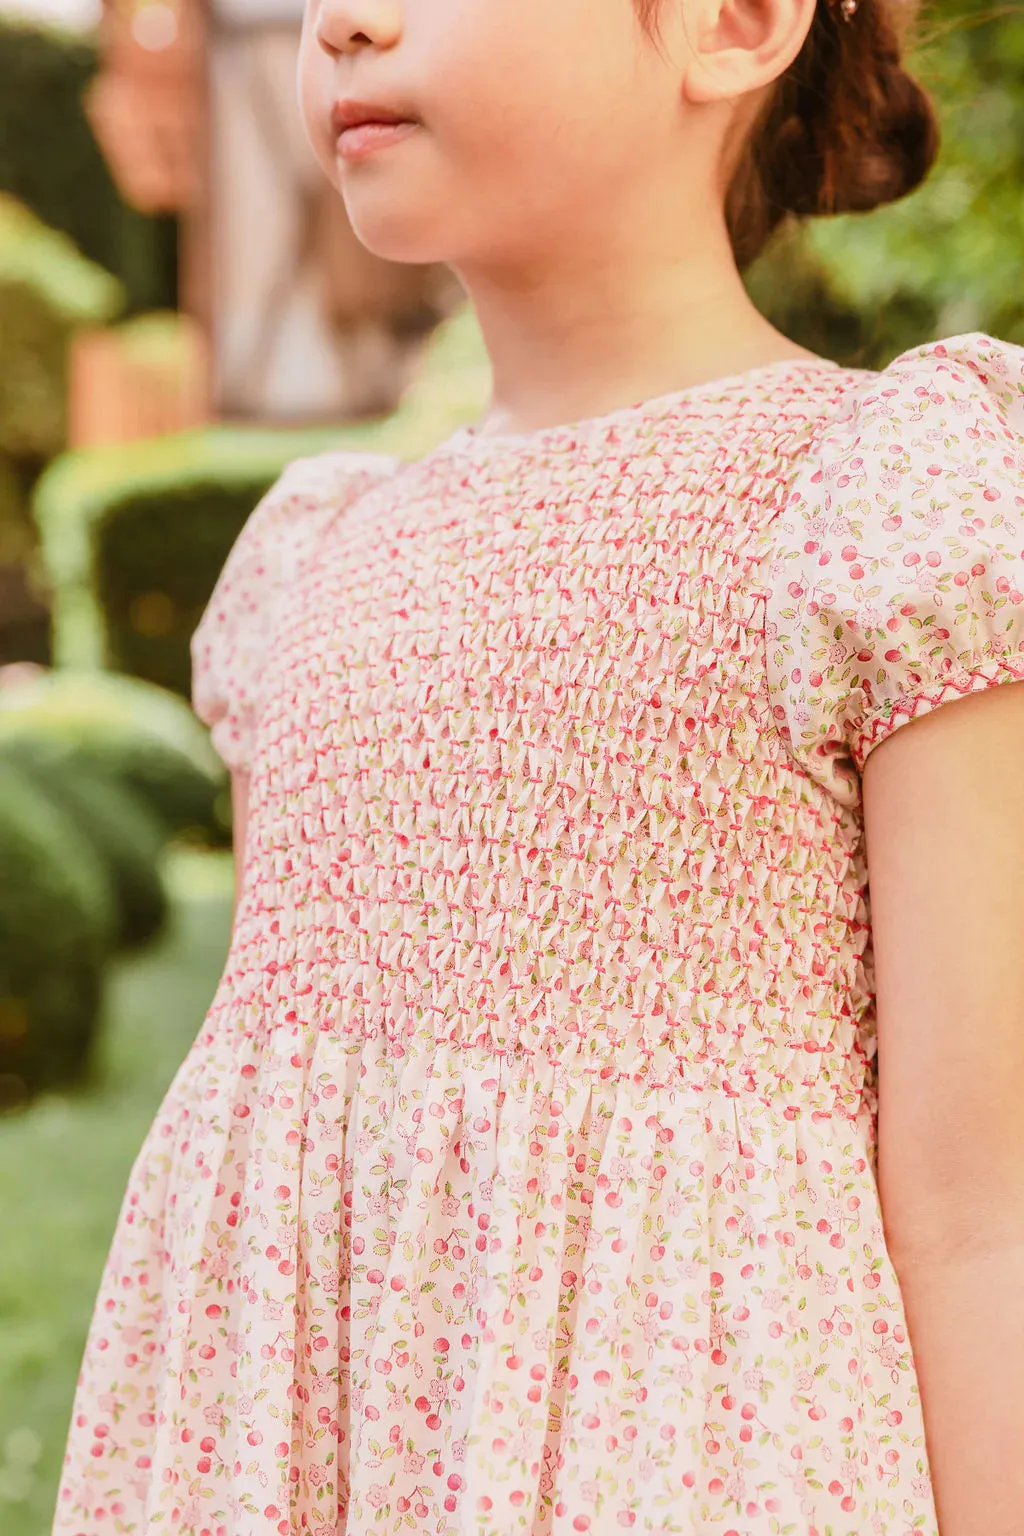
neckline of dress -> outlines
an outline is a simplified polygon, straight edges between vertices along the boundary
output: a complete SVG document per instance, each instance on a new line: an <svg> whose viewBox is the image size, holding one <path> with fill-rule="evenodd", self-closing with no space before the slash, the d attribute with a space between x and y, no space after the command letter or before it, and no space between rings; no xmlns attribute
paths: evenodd
<svg viewBox="0 0 1024 1536"><path fill-rule="evenodd" d="M665 416L675 407L698 401L716 403L727 398L737 389L780 373L783 381L796 373L805 371L827 377L850 371L831 358L787 358L774 361L617 408L609 412L564 423L517 433L482 433L475 424L461 425L434 452L483 452L522 448L554 448L573 445L606 429L610 430Z"/></svg>

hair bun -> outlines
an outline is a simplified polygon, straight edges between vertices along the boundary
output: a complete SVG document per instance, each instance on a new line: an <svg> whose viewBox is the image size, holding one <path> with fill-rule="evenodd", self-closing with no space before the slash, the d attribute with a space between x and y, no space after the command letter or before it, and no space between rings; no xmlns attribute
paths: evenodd
<svg viewBox="0 0 1024 1536"><path fill-rule="evenodd" d="M812 216L867 211L904 197L923 183L939 154L940 130L932 98L902 65L902 39L893 0L864 0L849 23L825 3L820 3L803 49L767 103L730 188L726 212L737 260L741 268L753 262L785 215Z"/></svg>

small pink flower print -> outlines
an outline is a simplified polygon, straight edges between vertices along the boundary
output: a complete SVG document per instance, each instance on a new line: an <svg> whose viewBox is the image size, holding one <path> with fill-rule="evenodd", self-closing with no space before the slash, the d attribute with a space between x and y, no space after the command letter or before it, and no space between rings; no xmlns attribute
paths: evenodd
<svg viewBox="0 0 1024 1536"><path fill-rule="evenodd" d="M317 1487L324 1485L328 1480L329 1474L326 1466L319 1463L312 1463L308 1468L306 1473L308 1480L312 1486Z"/></svg>
<svg viewBox="0 0 1024 1536"><path fill-rule="evenodd" d="M321 1211L314 1217L313 1224L314 1229L318 1234L325 1235L333 1230L337 1224L337 1219L332 1212Z"/></svg>
<svg viewBox="0 0 1024 1536"><path fill-rule="evenodd" d="M460 1207L458 1202L453 1196L444 1196L441 1202L441 1212L448 1220L453 1220L458 1216Z"/></svg>
<svg viewBox="0 0 1024 1536"><path fill-rule="evenodd" d="M761 1298L761 1305L764 1310L775 1312L780 1311L785 1304L782 1290L778 1288L765 1288Z"/></svg>
<svg viewBox="0 0 1024 1536"><path fill-rule="evenodd" d="M366 1495L367 1503L377 1510L387 1501L387 1488L382 1484L376 1483L371 1485Z"/></svg>
<svg viewBox="0 0 1024 1536"><path fill-rule="evenodd" d="M408 1451L404 1459L403 1465L403 1469L405 1473L411 1476L418 1476L422 1471L425 1464L425 1457L414 1451Z"/></svg>

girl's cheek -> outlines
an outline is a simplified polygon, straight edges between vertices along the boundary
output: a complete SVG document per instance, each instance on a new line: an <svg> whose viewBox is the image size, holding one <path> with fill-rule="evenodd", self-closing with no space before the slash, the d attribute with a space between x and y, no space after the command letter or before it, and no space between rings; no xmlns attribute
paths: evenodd
<svg viewBox="0 0 1024 1536"><path fill-rule="evenodd" d="M333 182L336 178L337 169L329 125L331 108L329 71L325 72L316 56L312 57L304 41L299 60L298 91L300 113L307 138L322 169Z"/></svg>

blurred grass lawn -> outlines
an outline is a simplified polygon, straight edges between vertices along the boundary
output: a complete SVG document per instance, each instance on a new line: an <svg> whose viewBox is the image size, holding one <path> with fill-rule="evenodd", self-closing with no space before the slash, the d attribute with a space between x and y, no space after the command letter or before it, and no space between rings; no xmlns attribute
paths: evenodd
<svg viewBox="0 0 1024 1536"><path fill-rule="evenodd" d="M81 1354L104 1263L130 1169L164 1093L199 1028L223 967L230 931L232 871L230 854L176 854L167 861L174 917L165 938L146 954L118 964L111 973L105 1029L95 1088L70 1097L46 1097L21 1116L0 1120L0 1533L4 1536L48 1536Z"/></svg>

